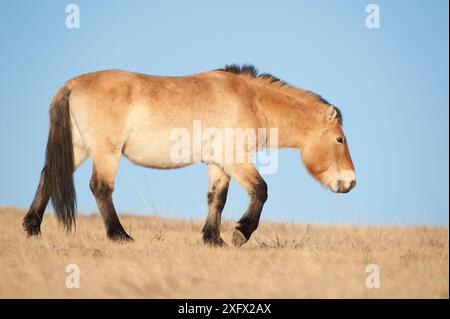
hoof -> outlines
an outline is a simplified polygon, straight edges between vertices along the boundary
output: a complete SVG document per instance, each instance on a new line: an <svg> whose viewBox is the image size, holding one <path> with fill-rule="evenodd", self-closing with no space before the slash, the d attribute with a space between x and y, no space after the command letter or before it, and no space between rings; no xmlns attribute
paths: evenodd
<svg viewBox="0 0 450 319"><path fill-rule="evenodd" d="M219 236L218 237L212 238L203 238L204 242L205 245L215 247L228 247L227 243Z"/></svg>
<svg viewBox="0 0 450 319"><path fill-rule="evenodd" d="M239 230L235 229L233 233L232 242L235 247L241 247L245 242L246 244L247 240L245 237Z"/></svg>
<svg viewBox="0 0 450 319"><path fill-rule="evenodd" d="M130 236L123 230L121 230L119 231L109 232L108 235L108 239L115 242L131 242L135 240Z"/></svg>
<svg viewBox="0 0 450 319"><path fill-rule="evenodd" d="M23 225L24 229L27 233L27 237L35 237L40 235L41 233L40 226L41 222L39 218L37 216L33 215L26 215L23 220Z"/></svg>

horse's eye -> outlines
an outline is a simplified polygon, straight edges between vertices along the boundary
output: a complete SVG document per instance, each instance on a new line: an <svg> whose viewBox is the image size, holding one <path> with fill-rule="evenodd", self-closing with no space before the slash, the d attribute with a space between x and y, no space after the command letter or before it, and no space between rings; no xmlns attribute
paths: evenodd
<svg viewBox="0 0 450 319"><path fill-rule="evenodd" d="M337 142L341 144L343 143L343 137L337 137Z"/></svg>

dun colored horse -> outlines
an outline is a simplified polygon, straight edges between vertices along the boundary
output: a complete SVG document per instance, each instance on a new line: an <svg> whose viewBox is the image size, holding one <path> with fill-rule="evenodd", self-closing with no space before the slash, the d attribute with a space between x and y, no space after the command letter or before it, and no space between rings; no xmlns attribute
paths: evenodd
<svg viewBox="0 0 450 319"><path fill-rule="evenodd" d="M346 139L342 129L342 116L338 109L313 92L296 88L269 74L261 74L252 66L228 65L222 69L180 77L153 76L118 70L99 71L78 76L65 83L55 94L50 105L50 124L45 163L34 199L28 212L24 218L23 225L29 236L39 235L41 223L46 206L51 199L57 218L69 232L75 221L76 203L73 173L89 155L94 163L90 186L105 224L108 238L115 240L132 240L121 225L112 200L115 176L121 154L136 164L148 167L164 169L176 168L190 164L189 162L174 162L170 155L173 142L170 136L174 128L183 128L192 131L193 121L200 120L203 126L221 129L228 128L278 128L278 144L269 146L297 148L301 153L304 164L311 175L334 192L343 193L350 191L355 185L355 174ZM257 228L263 206L267 198L267 186L253 163L216 162L202 159L208 166L208 216L202 231L204 243L219 246L226 245L220 235L221 213L225 204L230 178L234 179L247 190L250 200L248 208L237 224L232 239L233 245L240 246L246 242Z"/></svg>

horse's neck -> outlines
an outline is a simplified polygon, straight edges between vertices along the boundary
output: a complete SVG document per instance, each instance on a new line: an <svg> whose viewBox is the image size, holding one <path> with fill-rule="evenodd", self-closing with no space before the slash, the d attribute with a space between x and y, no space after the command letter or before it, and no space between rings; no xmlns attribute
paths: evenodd
<svg viewBox="0 0 450 319"><path fill-rule="evenodd" d="M261 90L260 95L260 109L266 119L268 133L273 128L277 129L278 138L277 145L270 145L273 147L276 146L280 148L287 147L302 149L304 141L309 131L317 125L317 115L318 109L315 102L307 98L303 98L284 92L281 87L280 89ZM273 144L273 140L271 142L269 137L268 144Z"/></svg>

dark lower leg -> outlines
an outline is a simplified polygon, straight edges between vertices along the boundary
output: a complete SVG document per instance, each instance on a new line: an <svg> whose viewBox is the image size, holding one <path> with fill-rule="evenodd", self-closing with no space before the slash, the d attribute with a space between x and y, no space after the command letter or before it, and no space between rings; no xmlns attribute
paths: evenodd
<svg viewBox="0 0 450 319"><path fill-rule="evenodd" d="M240 246L249 240L253 232L257 229L259 222L262 209L264 204L267 199L267 185L262 179L259 184L255 185L253 189L249 193L250 198L250 202L245 214L240 219L233 234L232 242L236 246Z"/></svg>
<svg viewBox="0 0 450 319"><path fill-rule="evenodd" d="M113 187L101 180L94 174L91 179L90 184L91 189L95 197L98 207L103 218L104 223L106 228L108 238L115 241L130 241L133 239L126 232L121 224L117 214L113 203L112 198Z"/></svg>
<svg viewBox="0 0 450 319"><path fill-rule="evenodd" d="M227 196L230 177L224 172L222 168L214 164L209 164L208 169L209 186L208 193L208 216L202 231L204 243L215 246L226 246L226 244L220 236L220 232L221 214L225 204Z"/></svg>
<svg viewBox="0 0 450 319"><path fill-rule="evenodd" d="M47 191L45 188L45 170L46 170L45 166L41 173L40 181L33 201L28 211L23 220L23 226L29 237L32 236L38 236L41 232L40 227L43 217L45 210L49 200L49 196Z"/></svg>
<svg viewBox="0 0 450 319"><path fill-rule="evenodd" d="M219 189L216 185L208 192L208 215L207 220L204 226L202 231L205 244L210 244L216 246L226 246L226 244L220 236L220 230L221 214L224 207L227 195L228 189L228 182L226 185L222 185Z"/></svg>

